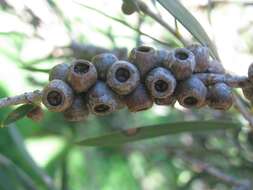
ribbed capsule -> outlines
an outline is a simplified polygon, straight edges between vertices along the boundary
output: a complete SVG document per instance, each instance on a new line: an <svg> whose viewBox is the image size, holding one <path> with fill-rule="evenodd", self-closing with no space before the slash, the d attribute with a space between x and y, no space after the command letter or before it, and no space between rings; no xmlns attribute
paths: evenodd
<svg viewBox="0 0 253 190"><path fill-rule="evenodd" d="M101 80L105 81L106 79L107 73L109 69L118 59L114 54L110 53L102 53L97 55L92 58L92 62L95 66L97 70L98 75L98 79Z"/></svg>
<svg viewBox="0 0 253 190"><path fill-rule="evenodd" d="M71 105L73 101L74 93L72 89L68 84L61 80L56 79L54 80L50 81L48 85L44 87L43 92L42 101L44 105L48 108L48 110L55 112L62 112L69 108Z"/></svg>
<svg viewBox="0 0 253 190"><path fill-rule="evenodd" d="M208 98L208 104L210 108L221 110L227 110L232 106L233 102L233 100L231 88L224 83L217 83L209 89Z"/></svg>
<svg viewBox="0 0 253 190"><path fill-rule="evenodd" d="M149 92L153 98L164 98L169 96L172 95L176 87L176 80L175 78L170 71L166 69L161 67L157 67L148 73L148 74L145 81L146 86Z"/></svg>
<svg viewBox="0 0 253 190"><path fill-rule="evenodd" d="M97 72L95 66L90 62L86 60L76 60L74 61L73 61L70 67L68 74L68 83L71 85L75 92L79 93L81 92L85 92L93 85L94 85L97 79Z"/></svg>
<svg viewBox="0 0 253 190"><path fill-rule="evenodd" d="M252 62L248 69L248 77L252 84L253 82L253 64Z"/></svg>
<svg viewBox="0 0 253 190"><path fill-rule="evenodd" d="M207 89L205 85L197 78L193 76L186 80L179 83L176 90L176 94L179 104L187 108L191 108L194 107L198 108L204 106L205 104L207 93Z"/></svg>
<svg viewBox="0 0 253 190"><path fill-rule="evenodd" d="M88 91L87 95L88 107L91 113L92 113L99 116L100 115L106 115L111 113L123 107L123 103L120 97L111 90L105 83L101 81L97 81L95 85Z"/></svg>
<svg viewBox="0 0 253 190"><path fill-rule="evenodd" d="M125 61L116 61L113 66L109 68L107 75L107 83L117 94L122 95L126 95L130 93L136 88L140 81L140 75L138 70L132 63Z"/></svg>
<svg viewBox="0 0 253 190"><path fill-rule="evenodd" d="M185 48L179 48L170 52L170 53L167 60L164 62L164 66L167 68L171 70L177 80L184 80L190 77L192 74L195 68L196 63L194 54L189 50Z"/></svg>
<svg viewBox="0 0 253 190"><path fill-rule="evenodd" d="M63 113L64 115L65 120L72 122L78 122L83 121L88 117L89 113L89 111L86 104L85 105L84 98L81 96L75 96L72 105Z"/></svg>
<svg viewBox="0 0 253 190"><path fill-rule="evenodd" d="M209 60L208 63L208 67L205 72L206 73L211 73L220 74L224 74L225 72L225 70L222 64L217 60Z"/></svg>
<svg viewBox="0 0 253 190"><path fill-rule="evenodd" d="M134 48L130 53L129 57L129 61L135 65L138 69L140 72L141 79L142 78L144 78L147 73L158 65L157 64L156 52L154 48L146 46L139 46L141 47Z"/></svg>
<svg viewBox="0 0 253 190"><path fill-rule="evenodd" d="M195 58L196 65L194 71L194 72L198 72L197 73L206 71L208 67L209 55L209 51L207 46L203 46L198 44L194 44L187 47L187 49L188 49L194 54Z"/></svg>
<svg viewBox="0 0 253 190"><path fill-rule="evenodd" d="M64 80L62 81L67 81L67 76L69 68L70 65L66 63L60 63L62 64L58 64L51 69L49 73L49 81L51 81L55 79Z"/></svg>
<svg viewBox="0 0 253 190"><path fill-rule="evenodd" d="M146 110L152 107L153 103L153 101L151 97L149 95L145 87L141 82L134 91L130 94L126 96L125 97L125 102L130 112L136 112Z"/></svg>
<svg viewBox="0 0 253 190"><path fill-rule="evenodd" d="M162 105L169 106L169 105L173 106L176 102L176 97L172 95L173 96L169 96L164 98L155 98L154 100L157 105Z"/></svg>

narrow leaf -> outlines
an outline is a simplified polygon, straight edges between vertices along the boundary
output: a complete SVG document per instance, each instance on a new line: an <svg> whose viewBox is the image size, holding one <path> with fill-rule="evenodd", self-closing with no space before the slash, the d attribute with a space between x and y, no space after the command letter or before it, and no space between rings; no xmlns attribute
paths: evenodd
<svg viewBox="0 0 253 190"><path fill-rule="evenodd" d="M164 124L136 128L132 128L125 130L111 133L96 137L90 138L85 139L78 142L75 144L86 146L114 146L139 140L157 137L165 135L186 132L195 132L211 130L224 129L235 128L240 127L240 124L228 122L206 121L195 121L191 122L180 122Z"/></svg>
<svg viewBox="0 0 253 190"><path fill-rule="evenodd" d="M3 127L12 123L13 123L26 116L27 113L31 111L31 110L35 108L35 105L31 104L27 104L23 105L14 110L8 114L6 118L2 121L1 126L2 127Z"/></svg>
<svg viewBox="0 0 253 190"><path fill-rule="evenodd" d="M215 46L212 42L207 34L203 28L194 16L177 0L158 0L159 3L177 19L202 45L207 45L209 48L212 56L217 59L219 60L219 56Z"/></svg>

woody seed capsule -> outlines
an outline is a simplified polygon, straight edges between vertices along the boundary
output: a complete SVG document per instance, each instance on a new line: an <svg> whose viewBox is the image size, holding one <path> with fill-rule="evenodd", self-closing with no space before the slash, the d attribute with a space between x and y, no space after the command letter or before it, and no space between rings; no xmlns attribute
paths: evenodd
<svg viewBox="0 0 253 190"><path fill-rule="evenodd" d="M253 82L253 64L252 62L248 69L248 77L252 84Z"/></svg>
<svg viewBox="0 0 253 190"><path fill-rule="evenodd" d="M139 83L140 79L139 71L138 70L134 65L129 62L125 61L116 61L113 66L109 68L107 75L107 83L117 94L121 95L125 95L130 93L136 88Z"/></svg>
<svg viewBox="0 0 253 190"><path fill-rule="evenodd" d="M125 97L125 102L130 112L136 112L146 110L152 107L153 103L152 99L149 95L146 89L145 88L145 84L144 86L141 82L134 91L130 94Z"/></svg>
<svg viewBox="0 0 253 190"><path fill-rule="evenodd" d="M171 70L177 80L184 80L190 77L192 74L195 68L196 63L194 54L192 52L185 48L180 48L176 49L171 52L170 53L167 60L163 63L166 68Z"/></svg>
<svg viewBox="0 0 253 190"><path fill-rule="evenodd" d="M159 67L154 69L147 75L145 83L149 92L153 98L164 98L169 96L172 95L175 89L176 85L176 80L169 70L166 69L161 67Z"/></svg>
<svg viewBox="0 0 253 190"><path fill-rule="evenodd" d="M207 89L205 85L197 78L193 76L186 80L179 83L176 90L176 94L179 104L187 108L196 107L198 108L204 106L205 104L207 92Z"/></svg>
<svg viewBox="0 0 253 190"><path fill-rule="evenodd" d="M74 92L68 84L61 80L55 79L55 80L50 81L48 85L44 87L43 92L42 101L44 105L48 108L48 110L56 112L62 112L69 108L71 105L73 101Z"/></svg>
<svg viewBox="0 0 253 190"><path fill-rule="evenodd" d="M67 76L69 68L69 64L65 63L61 63L63 64L59 64L55 66L50 70L49 77L49 81L51 81L55 79L64 80L62 81L67 81Z"/></svg>
<svg viewBox="0 0 253 190"><path fill-rule="evenodd" d="M84 102L84 98L80 96L75 96L72 104L64 113L64 117L67 121L76 122L82 121L86 119L88 117L89 113L89 111L87 107Z"/></svg>
<svg viewBox="0 0 253 190"><path fill-rule="evenodd" d="M187 49L188 49L193 53L195 57L196 65L194 71L194 72L198 72L197 73L206 71L208 67L209 56L209 52L208 47L199 45L200 44L194 44L192 45L187 47Z"/></svg>
<svg viewBox="0 0 253 190"><path fill-rule="evenodd" d="M118 59L114 54L108 53L102 53L97 55L92 58L92 62L95 66L97 70L98 75L98 79L105 81L106 79L107 74L108 70Z"/></svg>
<svg viewBox="0 0 253 190"><path fill-rule="evenodd" d="M173 96L169 96L164 98L157 98L155 99L155 103L158 105L168 105L166 106L170 105L174 105L176 103L176 99L175 96L171 95Z"/></svg>
<svg viewBox="0 0 253 190"><path fill-rule="evenodd" d="M245 98L249 100L252 104L253 100L253 87L248 87L246 88L242 88L242 92L243 92Z"/></svg>
<svg viewBox="0 0 253 190"><path fill-rule="evenodd" d="M156 52L154 48L146 46L142 46L135 48L130 52L129 61L135 65L138 69L140 72L141 79L142 78L144 78L147 73L151 70L157 66Z"/></svg>
<svg viewBox="0 0 253 190"><path fill-rule="evenodd" d="M213 108L214 109L223 110L227 110L232 106L233 102L233 100L231 88L224 83L217 83L209 89L208 99L208 103L209 107Z"/></svg>
<svg viewBox="0 0 253 190"><path fill-rule="evenodd" d="M94 85L97 79L97 72L95 66L90 62L86 60L75 60L71 65L68 74L68 78L67 78L70 85L71 85L75 92L79 93L81 92L85 92L93 85Z"/></svg>
<svg viewBox="0 0 253 190"><path fill-rule="evenodd" d="M208 63L208 67L205 72L208 73L224 74L225 72L225 70L221 63L217 60L209 60Z"/></svg>
<svg viewBox="0 0 253 190"><path fill-rule="evenodd" d="M122 103L123 104L119 96L112 91L110 89L105 83L101 81L97 81L95 85L88 91L87 95L88 107L91 113L92 113L99 116L100 115L106 115L111 113L122 107Z"/></svg>

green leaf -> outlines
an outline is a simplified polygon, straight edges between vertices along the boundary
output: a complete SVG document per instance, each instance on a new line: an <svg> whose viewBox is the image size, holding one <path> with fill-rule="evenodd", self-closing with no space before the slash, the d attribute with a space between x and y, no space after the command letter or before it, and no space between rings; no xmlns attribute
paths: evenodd
<svg viewBox="0 0 253 190"><path fill-rule="evenodd" d="M212 56L217 59L219 60L219 56L215 46L212 42L207 34L203 28L194 16L177 0L158 0L159 3L177 19L202 45L207 45L209 48Z"/></svg>
<svg viewBox="0 0 253 190"><path fill-rule="evenodd" d="M26 114L36 107L35 105L31 104L27 104L20 106L8 114L6 118L1 122L1 127L3 127L10 124L15 122L26 116Z"/></svg>
<svg viewBox="0 0 253 190"><path fill-rule="evenodd" d="M164 124L135 128L129 128L129 129L111 133L96 137L86 139L76 142L76 144L86 146L113 146L131 142L144 139L162 136L164 135L180 133L185 132L196 132L210 130L237 128L241 125L237 123L214 121L194 121L192 122L179 122Z"/></svg>

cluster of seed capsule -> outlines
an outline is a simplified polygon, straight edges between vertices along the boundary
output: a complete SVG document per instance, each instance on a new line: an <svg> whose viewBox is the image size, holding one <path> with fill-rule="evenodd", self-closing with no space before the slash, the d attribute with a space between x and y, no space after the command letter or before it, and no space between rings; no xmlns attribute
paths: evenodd
<svg viewBox="0 0 253 190"><path fill-rule="evenodd" d="M214 73L223 74L224 70L221 64L217 60L212 60L209 56L209 51L207 47L194 44L185 48L179 48L171 50L155 50L154 48L146 46L141 46L133 49L130 53L128 60L120 60L114 55L110 53L105 53L97 55L91 61L83 60L75 60L70 63L64 63L56 65L50 72L48 85L44 87L42 100L43 104L51 111L63 113L66 120L71 121L82 121L91 113L99 116L109 114L127 106L130 112L137 112L151 108L154 103L158 105L172 105L177 101L183 106L187 108L199 108L207 105L214 109L227 110L232 106L233 102L231 88L224 83L219 83L209 86L205 85L199 78L195 77L194 73Z"/></svg>

